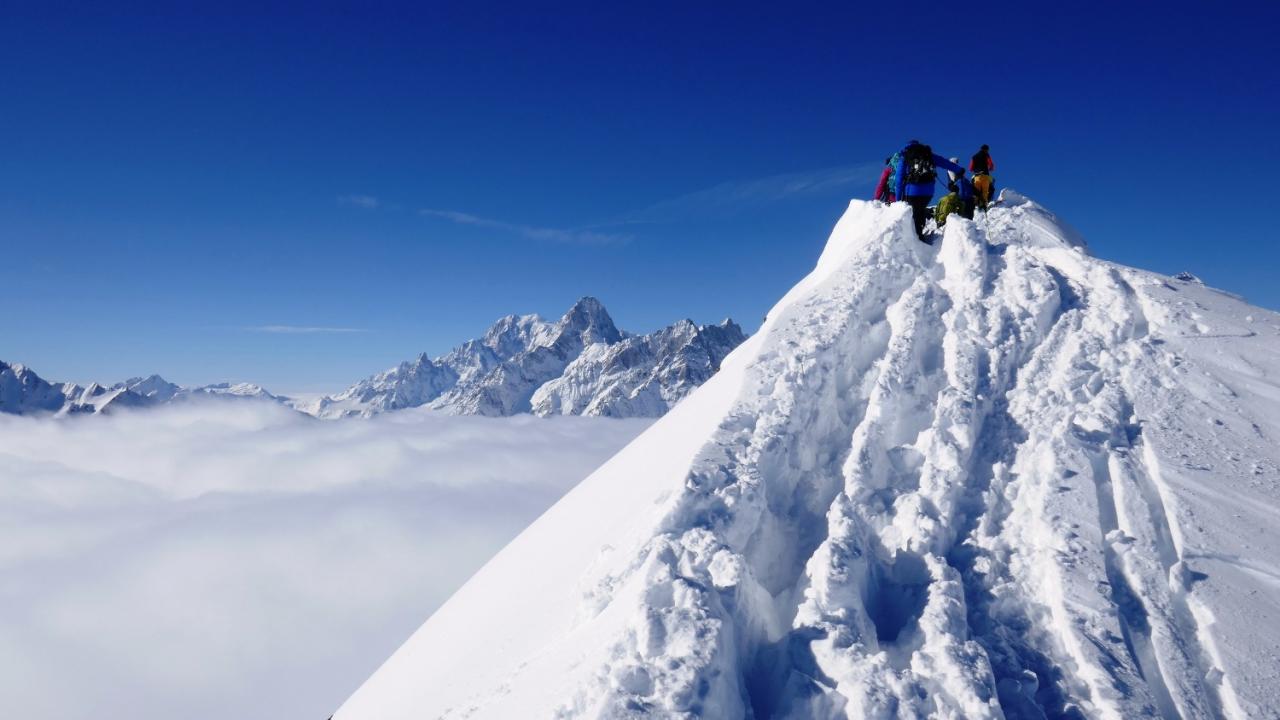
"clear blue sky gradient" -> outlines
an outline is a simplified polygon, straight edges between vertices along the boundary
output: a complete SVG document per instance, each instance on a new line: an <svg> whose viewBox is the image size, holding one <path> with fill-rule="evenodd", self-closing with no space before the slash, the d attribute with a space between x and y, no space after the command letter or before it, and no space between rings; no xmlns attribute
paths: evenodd
<svg viewBox="0 0 1280 720"><path fill-rule="evenodd" d="M507 312L559 314L580 295L598 295L623 328L645 332L686 316L703 323L731 315L753 330L768 307L810 267L849 197L868 197L884 156L913 136L957 157L990 143L1001 185L1020 189L1078 226L1101 257L1164 272L1187 270L1261 305L1280 308L1274 181L1280 106L1276 4L1090 4L1085 8L953 3L950 11L919 2L911 13L876 3L768 6L647 3L631 10L608 3L519 8L473 3L383 4L126 4L112 9L40 2L6 4L0 25L0 359L25 362L52 379L111 381L154 371L184 383L250 379L279 391L331 390L421 351L441 353Z"/></svg>

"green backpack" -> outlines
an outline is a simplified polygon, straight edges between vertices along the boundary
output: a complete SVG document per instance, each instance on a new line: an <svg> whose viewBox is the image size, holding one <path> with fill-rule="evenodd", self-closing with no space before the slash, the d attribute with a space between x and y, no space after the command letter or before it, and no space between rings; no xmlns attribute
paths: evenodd
<svg viewBox="0 0 1280 720"><path fill-rule="evenodd" d="M935 209L935 219L938 226L942 227L945 223L947 216L960 209L960 203L958 194L953 192L946 195L940 199Z"/></svg>

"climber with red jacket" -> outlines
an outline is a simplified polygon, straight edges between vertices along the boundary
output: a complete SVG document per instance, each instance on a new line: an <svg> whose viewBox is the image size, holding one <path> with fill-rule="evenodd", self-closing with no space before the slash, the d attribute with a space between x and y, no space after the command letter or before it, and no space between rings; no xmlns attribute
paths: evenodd
<svg viewBox="0 0 1280 720"><path fill-rule="evenodd" d="M928 215L928 206L934 194L934 189L938 166L958 173L964 173L964 168L942 156L933 153L930 147L912 139L893 159L894 194L897 199L906 201L912 207L914 223L918 238L923 242L932 244L924 238L923 231Z"/></svg>
<svg viewBox="0 0 1280 720"><path fill-rule="evenodd" d="M994 170L995 164L989 153L989 146L985 144L972 157L969 165L969 169L973 176L973 181L978 205L985 211L991 199L995 194L995 187L994 180L991 174Z"/></svg>

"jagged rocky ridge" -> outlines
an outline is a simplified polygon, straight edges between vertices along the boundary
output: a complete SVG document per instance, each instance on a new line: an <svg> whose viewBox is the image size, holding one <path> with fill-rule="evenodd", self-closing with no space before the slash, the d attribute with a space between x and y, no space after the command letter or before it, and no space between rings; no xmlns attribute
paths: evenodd
<svg viewBox="0 0 1280 720"><path fill-rule="evenodd" d="M657 417L713 375L726 355L745 339L740 327L729 319L718 325L698 326L687 320L647 335L635 336L619 330L599 300L585 296L557 321L546 321L535 315L503 317L479 339L470 341L434 360L425 354L354 385L342 393L299 408L321 418L372 414L423 405L449 413L501 416L530 412L541 415L564 414L627 417Z"/></svg>
<svg viewBox="0 0 1280 720"><path fill-rule="evenodd" d="M1280 649L1280 534L1275 530L1280 478L1280 316L1205 287L1093 259L1053 214L1008 190L983 223L949 221L939 248L918 243L906 207L854 201L837 226L815 270L776 305L761 330L726 359L720 372L557 503L465 584L335 713L336 720L435 718L1000 718L1269 717L1280 704L1275 658Z"/></svg>

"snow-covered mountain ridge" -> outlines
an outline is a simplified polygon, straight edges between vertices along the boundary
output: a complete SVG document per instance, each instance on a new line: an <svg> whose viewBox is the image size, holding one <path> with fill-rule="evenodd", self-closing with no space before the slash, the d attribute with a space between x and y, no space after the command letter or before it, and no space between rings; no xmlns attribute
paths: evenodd
<svg viewBox="0 0 1280 720"><path fill-rule="evenodd" d="M576 717L1000 718L1275 717L1280 697L1280 316L1211 289L1091 258L1076 235L1040 206L1007 190L983 223L949 221L939 248L917 243L906 207L854 201L837 225L815 269L773 308L760 331L723 360L722 370L562 499L478 572L337 711L336 719Z"/></svg>
<svg viewBox="0 0 1280 720"><path fill-rule="evenodd" d="M502 416L528 412L540 415L566 414L623 417L658 417L717 371L722 359L746 338L739 326L728 318L720 324L699 326L687 319L647 335L634 335L618 330L600 301L585 296L557 321L546 321L536 315L508 316L497 321L480 339L471 340L435 360L425 354L355 384L338 395L314 400L295 400L247 383L185 387L170 383L158 375L132 379L110 386L47 382L25 366L0 363L0 412L20 414L44 413L60 415L105 412L122 407L140 408L212 396L274 401L321 418L360 416L425 405L448 413Z"/></svg>
<svg viewBox="0 0 1280 720"><path fill-rule="evenodd" d="M215 397L260 399L283 403L292 402L288 397L273 395L259 386L246 383L223 383L194 387L184 387L168 382L158 375L134 378L109 386L92 383L86 386L65 382L51 382L42 378L32 370L20 364L10 364L0 361L0 412L15 414L39 414L62 415L107 413L117 408L141 408L194 399Z"/></svg>
<svg viewBox="0 0 1280 720"><path fill-rule="evenodd" d="M449 413L500 416L529 412L541 415L564 414L656 418L718 371L722 359L746 338L738 325L729 319L718 325L697 326L688 319L648 335L634 336L618 329L600 301L584 296L557 321L546 321L536 315L508 316L497 321L480 339L469 341L435 360L425 354L357 383L338 395L297 407L319 417L365 415L423 405Z"/></svg>

